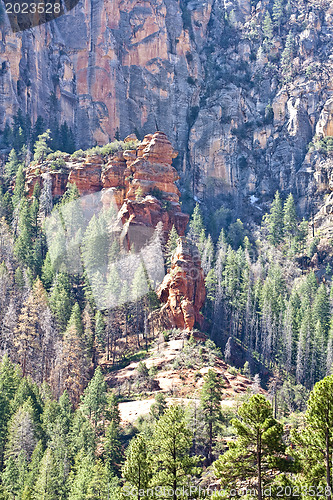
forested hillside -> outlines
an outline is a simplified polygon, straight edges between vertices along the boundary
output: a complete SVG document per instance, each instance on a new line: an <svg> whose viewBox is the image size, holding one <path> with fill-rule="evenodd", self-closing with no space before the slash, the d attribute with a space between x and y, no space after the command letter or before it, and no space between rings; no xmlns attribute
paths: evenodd
<svg viewBox="0 0 333 500"><path fill-rule="evenodd" d="M213 211L184 197L182 206L191 209L190 223L179 202L176 170L170 165L175 154L165 135L159 132L139 142L132 137L84 152L64 153L52 151L52 137L49 131L36 136L33 160L28 159L25 145L15 145L2 169L0 261L1 305L0 431L2 499L13 499L182 498L200 498L198 487L218 489L214 498L245 497L240 488L258 488L246 498L282 497L323 495L330 497L331 478L333 382L331 376L333 358L332 299L331 286L333 243L311 223L299 217L293 196L277 194L258 224L246 216L243 223L229 206L223 205ZM175 385L161 391L162 368L148 357L167 356L167 347L175 339L181 339L181 349L163 370L178 373L178 384L189 384L180 402ZM156 398L149 411L132 422L121 420L118 404ZM116 378L119 370L139 360L130 384ZM161 486L179 490L172 494L145 490ZM231 376L242 377L230 393ZM261 490L270 487L270 493L261 495ZM179 492L191 486L197 490ZM162 267L162 274L151 271Z"/></svg>

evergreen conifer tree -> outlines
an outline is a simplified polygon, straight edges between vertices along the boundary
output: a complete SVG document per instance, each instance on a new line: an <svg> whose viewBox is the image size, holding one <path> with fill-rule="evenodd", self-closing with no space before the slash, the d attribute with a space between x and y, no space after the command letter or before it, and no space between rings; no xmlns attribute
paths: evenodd
<svg viewBox="0 0 333 500"><path fill-rule="evenodd" d="M214 431L218 422L221 418L221 404L222 394L221 392L222 388L221 383L216 372L211 369L210 368L204 380L200 396L203 413L206 424L208 428L208 444L207 455L208 463L212 465L213 457L213 453Z"/></svg>
<svg viewBox="0 0 333 500"><path fill-rule="evenodd" d="M237 432L237 440L224 455L214 462L213 469L216 476L224 487L233 488L241 481L249 485L252 478L256 479L257 500L262 500L265 488L274 479L271 473L272 469L276 471L286 470L288 465L287 461L284 457L285 447L283 440L283 426L273 418L272 407L263 395L256 394L243 404L239 411L239 418L233 419L232 424Z"/></svg>
<svg viewBox="0 0 333 500"><path fill-rule="evenodd" d="M139 435L131 440L127 453L127 457L122 469L122 475L125 480L124 490L129 486L131 491L134 487L134 498L145 500L149 498L146 494L142 495L139 492L147 492L152 474L151 457L149 456L148 445L143 435Z"/></svg>
<svg viewBox="0 0 333 500"><path fill-rule="evenodd" d="M164 486L172 489L173 493L172 500L178 500L177 489L187 484L187 477L198 472L197 466L198 462L198 457L190 455L189 451L192 444L192 432L187 428L184 411L180 406L174 405L167 409L163 416L156 422L154 430L154 451L155 457L152 484L156 486Z"/></svg>

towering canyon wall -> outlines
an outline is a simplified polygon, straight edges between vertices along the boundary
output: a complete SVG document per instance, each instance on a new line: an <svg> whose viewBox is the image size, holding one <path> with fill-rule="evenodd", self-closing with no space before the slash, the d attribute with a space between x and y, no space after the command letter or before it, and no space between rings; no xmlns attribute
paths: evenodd
<svg viewBox="0 0 333 500"><path fill-rule="evenodd" d="M268 11L272 19L272 2L243 0L205 0L81 0L75 8L57 20L14 35L5 19L1 29L0 62L0 111L3 125L20 108L35 120L39 114L51 119L56 116L74 127L78 149L100 144L135 132L141 139L147 132L163 130L180 152L174 163L188 189L201 198L230 194L241 199L252 196L263 200L277 188L298 192L303 206L307 207L309 196L317 189L316 168L317 159L307 156L307 146L316 134L321 138L333 134L331 58L333 8L330 2L314 0L284 3L283 21L280 27L274 26L272 39L264 26L264 19ZM291 65L286 65L287 34L292 38Z"/></svg>

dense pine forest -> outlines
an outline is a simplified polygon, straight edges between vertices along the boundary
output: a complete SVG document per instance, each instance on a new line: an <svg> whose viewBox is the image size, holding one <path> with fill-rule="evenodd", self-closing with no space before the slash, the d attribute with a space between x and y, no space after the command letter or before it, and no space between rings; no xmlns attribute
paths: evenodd
<svg viewBox="0 0 333 500"><path fill-rule="evenodd" d="M204 319L183 342L177 368L197 368L195 376L202 379L201 388L185 400L170 397L173 393L157 392L149 412L130 423L122 422L119 404L151 396L158 373L144 362L153 347L160 349L183 332L175 330L159 330L151 319L161 306L156 293L156 284L150 279L144 264L119 272L116 262L124 252L119 238L112 231L117 215L113 208L95 211L83 225L79 189L70 183L62 196L52 197L48 183L35 184L32 196L27 195L25 175L28 164L39 166L48 160L56 171L64 168L66 154L80 159L89 152L73 152L73 144L63 145L61 138L71 137L68 129L58 129L55 141L50 131L30 130L28 145L21 125L7 132L10 152L1 172L0 213L0 283L1 287L0 366L0 498L21 500L159 498L247 498L332 497L333 412L333 340L331 268L332 241L323 241L308 221L299 218L293 195L275 195L260 223L237 218L234 210L223 204L212 209L185 199L183 204L192 211L186 237L198 248L205 278L206 298L202 311ZM245 375L251 384L228 406L221 404L225 398L224 380L213 369L218 360L228 363L230 373ZM166 237L158 224L150 241L162 249L165 270L172 274L171 263L179 238L174 225ZM137 360L135 388L124 382L108 387L109 375ZM73 221L65 236L50 232L50 222L58 217ZM111 155L130 146L117 140L102 148L95 148L90 154ZM131 247L126 254L134 256L137 248ZM204 366L210 368L202 375L198 369ZM200 328L206 339L197 339ZM67 153L53 150L63 146ZM138 202L144 194L137 192Z"/></svg>

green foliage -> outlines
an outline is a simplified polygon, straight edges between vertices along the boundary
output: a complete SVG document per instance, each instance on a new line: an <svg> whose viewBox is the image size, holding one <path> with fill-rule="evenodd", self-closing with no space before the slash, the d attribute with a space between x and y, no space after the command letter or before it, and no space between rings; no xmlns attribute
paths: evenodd
<svg viewBox="0 0 333 500"><path fill-rule="evenodd" d="M283 4L283 0L274 0L272 15L274 22L275 26L276 25L279 29L283 18L284 13Z"/></svg>
<svg viewBox="0 0 333 500"><path fill-rule="evenodd" d="M14 177L17 174L20 164L17 154L15 150L16 149L12 149L8 157L8 159L5 165L5 169L6 175L10 178Z"/></svg>
<svg viewBox="0 0 333 500"><path fill-rule="evenodd" d="M205 230L203 220L202 214L198 202L195 207L190 220L189 225L188 237L194 241L196 243L198 243L201 235L204 230Z"/></svg>
<svg viewBox="0 0 333 500"><path fill-rule="evenodd" d="M215 462L213 468L216 477L220 479L222 485L227 488L236 487L238 481L241 480L249 482L251 478L255 478L257 487L260 492L273 481L271 470L282 471L288 469L288 463L284 456L285 446L283 439L283 426L273 418L271 404L261 395L257 394L251 397L248 402L243 403L238 413L239 417L232 420L237 436L237 440L224 455Z"/></svg>
<svg viewBox="0 0 333 500"><path fill-rule="evenodd" d="M92 420L95 430L98 423L104 415L107 402L106 392L107 390L103 375L100 368L97 368L92 379L85 390L82 399L82 403L81 408L83 413Z"/></svg>
<svg viewBox="0 0 333 500"><path fill-rule="evenodd" d="M279 192L277 191L273 202L271 206L269 215L266 218L268 228L269 236L269 240L272 244L276 245L280 243L283 237L284 228L283 225L283 210L282 203Z"/></svg>
<svg viewBox="0 0 333 500"><path fill-rule="evenodd" d="M266 12L263 24L263 32L265 37L266 37L270 42L273 37L273 24L270 15L268 11L266 11Z"/></svg>
<svg viewBox="0 0 333 500"><path fill-rule="evenodd" d="M204 383L200 395L202 409L205 422L208 428L208 440L207 455L208 463L211 464L213 460L213 437L216 432L214 432L214 428L221 418L222 385L216 372L211 369L210 368L204 380Z"/></svg>
<svg viewBox="0 0 333 500"><path fill-rule="evenodd" d="M281 58L281 62L283 73L284 75L288 75L290 74L292 70L292 66L294 51L294 37L293 33L289 32L289 34L287 35L285 47L282 53Z"/></svg>
<svg viewBox="0 0 333 500"><path fill-rule="evenodd" d="M129 491L133 492L135 498L141 497L143 500L147 500L148 496L139 494L140 491L147 491L152 477L152 458L149 453L147 443L143 435L139 435L132 439L128 449L126 460L122 469L122 475L125 481L124 488L123 488L125 492Z"/></svg>
<svg viewBox="0 0 333 500"><path fill-rule="evenodd" d="M95 155L109 156L107 155L113 156L117 151L131 150L135 149L139 143L139 141L132 141L126 142L116 140L116 141L110 143L103 146L96 146L85 151L81 150L76 151L72 154L73 158L78 158L92 155L97 154Z"/></svg>
<svg viewBox="0 0 333 500"><path fill-rule="evenodd" d="M171 266L171 260L174 252L177 247L177 244L179 236L176 229L174 225L173 225L170 232L169 233L168 240L166 246L166 260L167 266Z"/></svg>
<svg viewBox="0 0 333 500"><path fill-rule="evenodd" d="M192 444L192 433L186 426L184 410L180 406L174 405L167 409L163 416L157 421L154 430L154 450L155 454L153 478L152 482L154 486L163 486L175 489L187 484L188 476L198 472L197 466L199 458L195 456L190 456L189 451Z"/></svg>
<svg viewBox="0 0 333 500"><path fill-rule="evenodd" d="M49 153L51 153L51 148L47 145L50 140L50 130L48 130L40 135L39 135L34 147L34 161L43 162L46 158Z"/></svg>
<svg viewBox="0 0 333 500"><path fill-rule="evenodd" d="M301 462L305 485L317 487L321 486L330 488L332 491L332 463L331 459L333 451L333 377L330 376L317 383L310 395L308 406L305 417L306 419L306 427L302 429L292 431L292 442L296 447L298 460Z"/></svg>

